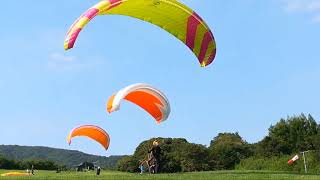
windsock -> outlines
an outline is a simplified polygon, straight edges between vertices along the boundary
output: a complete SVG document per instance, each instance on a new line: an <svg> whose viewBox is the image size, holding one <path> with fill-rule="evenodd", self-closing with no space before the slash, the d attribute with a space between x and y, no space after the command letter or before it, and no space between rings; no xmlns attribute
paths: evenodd
<svg viewBox="0 0 320 180"><path fill-rule="evenodd" d="M300 158L298 157L300 156L296 155L291 159L287 161L289 162L286 162L290 165L294 163L294 162Z"/></svg>

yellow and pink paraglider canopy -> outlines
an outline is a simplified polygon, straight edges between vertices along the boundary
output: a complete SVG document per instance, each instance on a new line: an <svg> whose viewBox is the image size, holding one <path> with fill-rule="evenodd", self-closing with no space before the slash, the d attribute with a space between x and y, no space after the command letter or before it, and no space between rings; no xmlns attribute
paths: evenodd
<svg viewBox="0 0 320 180"><path fill-rule="evenodd" d="M110 15L108 14L129 16L135 18L148 22L158 26L173 35L191 49L192 51L198 59L201 66L204 67L213 62L216 54L216 43L212 32L210 29L200 16L188 7L176 0L102 0L82 14L72 25L67 33L64 43L64 48L67 50L73 47L75 42L76 41L81 30L85 27L88 22L98 15Z"/></svg>

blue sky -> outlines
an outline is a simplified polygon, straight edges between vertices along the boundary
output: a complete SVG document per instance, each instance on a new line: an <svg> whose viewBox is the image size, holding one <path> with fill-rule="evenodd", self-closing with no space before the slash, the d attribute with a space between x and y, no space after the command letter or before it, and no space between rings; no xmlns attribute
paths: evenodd
<svg viewBox="0 0 320 180"><path fill-rule="evenodd" d="M93 0L81 1L74 0L36 1L26 1L2 1L3 8L0 14L3 18L0 30L0 98L0 119L1 123L0 144L37 145L79 150L87 153L103 155L132 154L140 141L155 137L185 137L188 141L208 145L211 139L221 132L239 132L242 137L249 142L256 142L265 136L270 125L277 122L280 118L302 113L311 113L316 119L320 119L319 103L320 99L320 53L319 49L320 35L320 0L243 0L239 1L187 0L181 1L196 11L212 29L217 42L217 56L215 62L206 68L200 68L197 60L185 45L159 28L138 20L121 16L106 16L96 18L81 34L74 49L64 52L63 41L67 30L74 20L84 11L97 2ZM128 85L139 82L149 83L162 90L170 100L172 111L168 121L158 126L146 112L132 104L123 102L121 110L110 115L105 113L105 103L110 95ZM102 126L111 135L111 145L106 153L98 144L84 138L76 138L70 147L66 142L66 136L73 127L85 124L90 124Z"/></svg>

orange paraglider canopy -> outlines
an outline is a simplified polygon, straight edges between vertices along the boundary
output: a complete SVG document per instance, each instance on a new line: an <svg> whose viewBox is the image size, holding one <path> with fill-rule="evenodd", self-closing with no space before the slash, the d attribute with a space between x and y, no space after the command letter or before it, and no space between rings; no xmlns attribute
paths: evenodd
<svg viewBox="0 0 320 180"><path fill-rule="evenodd" d="M145 110L152 116L157 120L155 121L160 121L163 119L163 115L159 107L160 106L164 106L164 104L160 101L158 97L150 93L142 91L134 91L136 92L132 92L125 97L124 99L125 99L139 106Z"/></svg>
<svg viewBox="0 0 320 180"><path fill-rule="evenodd" d="M70 146L71 142L71 140L73 137L82 136L90 138L94 140L99 143L107 150L109 146L110 140L108 133L101 128L97 126L91 125L84 125L73 129L68 136L67 140Z"/></svg>

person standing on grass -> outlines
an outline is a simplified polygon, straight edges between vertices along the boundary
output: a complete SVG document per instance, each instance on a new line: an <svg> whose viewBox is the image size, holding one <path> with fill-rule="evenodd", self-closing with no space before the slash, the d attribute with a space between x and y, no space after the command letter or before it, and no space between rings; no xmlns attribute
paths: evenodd
<svg viewBox="0 0 320 180"><path fill-rule="evenodd" d="M160 161L161 149L158 142L155 140L154 142L153 140L153 145L151 149L148 152L149 154L150 152L153 157L154 163L154 171L152 172L157 173L159 172ZM153 160L151 159L149 159L148 164L151 164L149 163Z"/></svg>
<svg viewBox="0 0 320 180"><path fill-rule="evenodd" d="M31 168L31 174L34 175L34 165L32 163Z"/></svg>
<svg viewBox="0 0 320 180"><path fill-rule="evenodd" d="M96 175L100 175L101 169L99 165L97 168L97 170Z"/></svg>
<svg viewBox="0 0 320 180"><path fill-rule="evenodd" d="M140 161L139 170L140 168L140 174L143 174L144 172L144 160Z"/></svg>

